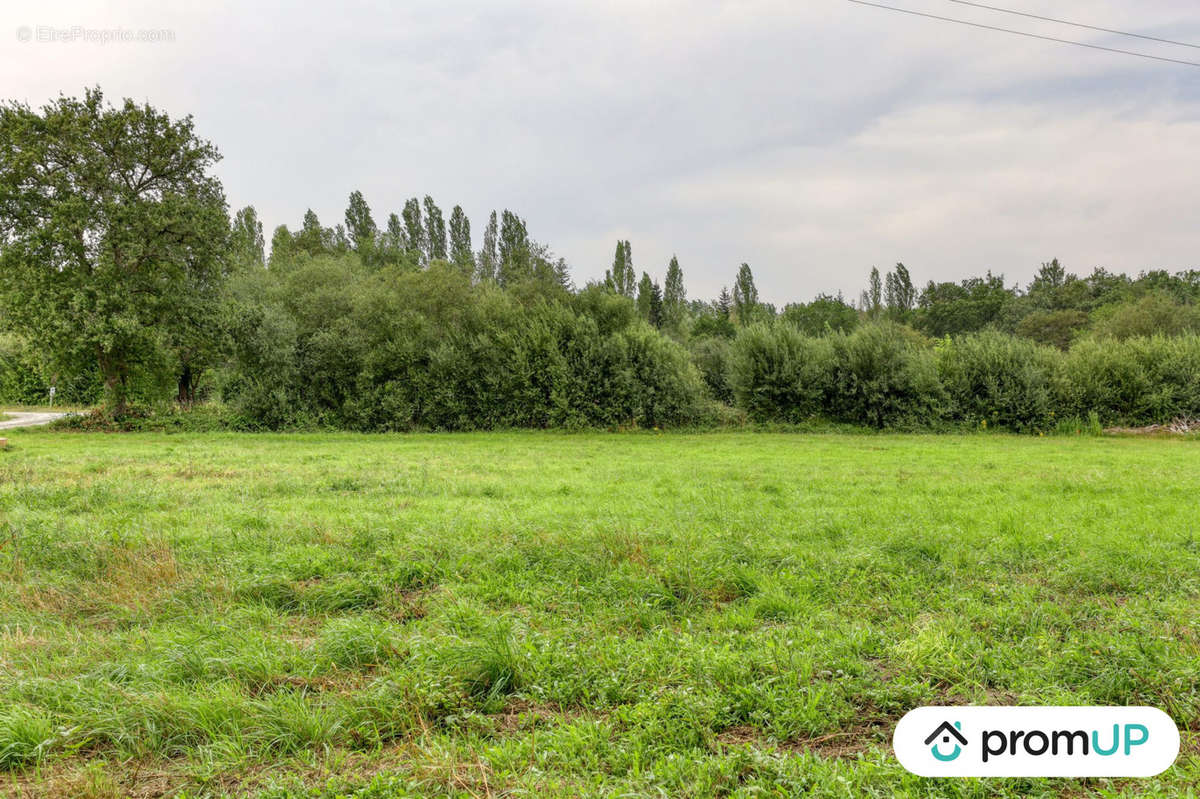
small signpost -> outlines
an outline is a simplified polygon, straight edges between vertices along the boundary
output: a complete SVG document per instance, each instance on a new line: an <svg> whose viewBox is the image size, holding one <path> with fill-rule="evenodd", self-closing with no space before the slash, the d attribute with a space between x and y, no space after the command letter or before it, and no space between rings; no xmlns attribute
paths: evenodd
<svg viewBox="0 0 1200 799"><path fill-rule="evenodd" d="M56 386L51 386L49 389L49 407L52 408L54 400L56 393Z"/></svg>

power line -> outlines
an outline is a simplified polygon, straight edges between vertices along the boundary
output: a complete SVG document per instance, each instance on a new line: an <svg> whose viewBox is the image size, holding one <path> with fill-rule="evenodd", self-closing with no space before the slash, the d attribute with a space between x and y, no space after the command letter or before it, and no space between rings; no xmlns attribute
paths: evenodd
<svg viewBox="0 0 1200 799"><path fill-rule="evenodd" d="M1200 63L1154 55L1053 37L978 23L871 2L867 0L846 0L852 3L922 17L994 31L1017 35L1041 40L1087 48L1091 49L1200 68Z"/></svg>
<svg viewBox="0 0 1200 799"><path fill-rule="evenodd" d="M1101 27L1053 18L966 0L948 0L951 2L963 5L1045 21L1107 33L1136 38L1150 41L1191 48L1200 49L1200 45L1183 42L1141 34Z"/></svg>

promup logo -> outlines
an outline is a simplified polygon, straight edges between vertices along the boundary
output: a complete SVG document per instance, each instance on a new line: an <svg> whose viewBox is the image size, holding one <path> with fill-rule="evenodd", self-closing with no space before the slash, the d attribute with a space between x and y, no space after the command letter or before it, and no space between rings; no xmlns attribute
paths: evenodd
<svg viewBox="0 0 1200 799"><path fill-rule="evenodd" d="M962 726L960 721L956 721L952 726L949 722L944 722L923 741L925 745L933 744L930 749L933 757L942 762L951 762L958 758L962 751L962 747L967 745L968 741L960 732ZM933 743L940 735L942 744L948 744L953 737L957 742L952 752L948 754L944 754L939 751L939 744Z"/></svg>
<svg viewBox="0 0 1200 799"><path fill-rule="evenodd" d="M902 766L916 774L929 777L997 776L1002 777L1149 777L1170 768L1179 752L1179 732L1172 719L1158 709L1142 707L965 707L951 708L925 707L911 711L897 725L892 743Z"/></svg>

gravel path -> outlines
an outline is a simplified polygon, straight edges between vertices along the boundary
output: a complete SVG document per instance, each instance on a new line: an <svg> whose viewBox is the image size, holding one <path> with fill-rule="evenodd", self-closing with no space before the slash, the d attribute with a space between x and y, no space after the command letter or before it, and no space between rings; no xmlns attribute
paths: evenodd
<svg viewBox="0 0 1200 799"><path fill-rule="evenodd" d="M50 412L21 412L12 411L8 412L0 412L0 416L11 417L0 420L0 430L44 425L50 422L67 415L66 413Z"/></svg>

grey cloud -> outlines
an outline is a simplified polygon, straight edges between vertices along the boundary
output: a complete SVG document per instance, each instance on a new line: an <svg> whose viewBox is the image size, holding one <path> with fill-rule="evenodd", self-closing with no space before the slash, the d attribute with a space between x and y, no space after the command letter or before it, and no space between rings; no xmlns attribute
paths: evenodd
<svg viewBox="0 0 1200 799"><path fill-rule="evenodd" d="M396 4L209 6L167 9L155 4L18 3L2 12L9 28L42 22L175 28L174 45L47 46L0 42L0 76L10 96L37 102L99 82L111 96L146 98L176 113L190 112L227 157L219 169L232 205L255 204L268 224L296 224L309 205L329 224L341 218L347 193L361 188L380 218L414 194L433 194L445 207L461 202L480 229L490 208L508 206L528 217L532 233L569 260L579 282L602 275L617 236L633 240L636 267L661 275L672 252L680 254L693 296L713 296L744 260L754 265L763 297L778 303L828 290L856 293L869 267L904 259L917 279L955 279L990 268L1024 283L1040 261L1056 255L1078 270L1195 267L1194 174L1200 71L996 34L854 6L841 0L710 2L415 2ZM1189 0L1154 0L1138 3L1013 0L1028 11L1198 40L1200 28ZM993 15L937 0L894 0L897 5L1111 44L1111 37Z"/></svg>

